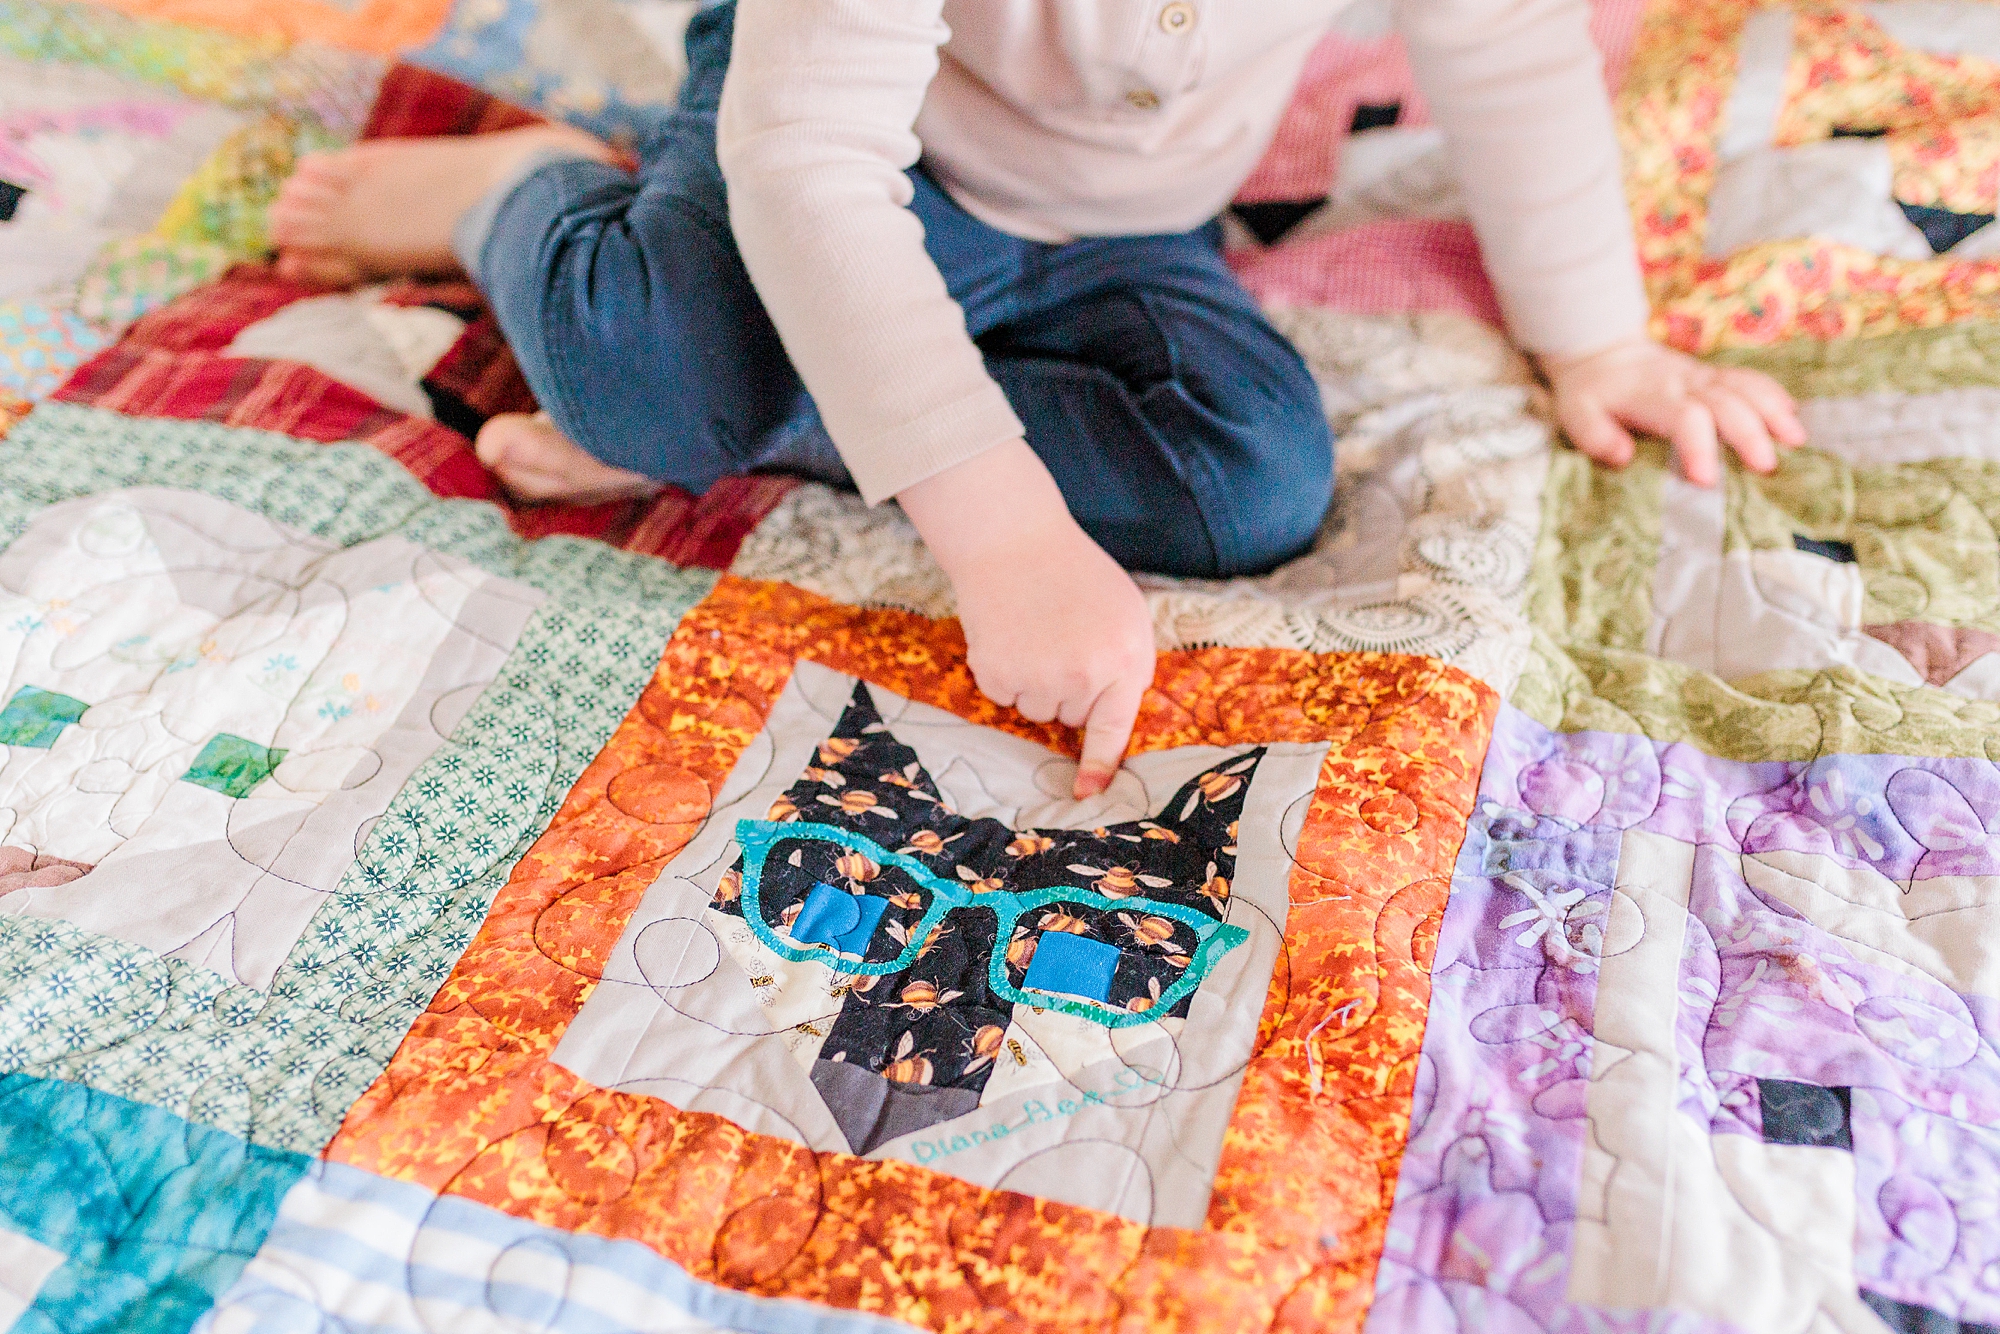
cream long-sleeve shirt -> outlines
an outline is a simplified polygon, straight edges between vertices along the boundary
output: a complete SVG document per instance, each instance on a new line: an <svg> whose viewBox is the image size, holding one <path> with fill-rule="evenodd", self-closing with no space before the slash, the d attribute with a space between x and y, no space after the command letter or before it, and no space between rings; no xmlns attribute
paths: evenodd
<svg viewBox="0 0 2000 1334"><path fill-rule="evenodd" d="M906 172L919 158L965 209L1003 231L1038 240L1190 230L1221 211L1272 139L1308 55L1346 0L740 0L717 137L733 228L752 279L863 496L872 504L1023 432L926 251ZM1618 150L1585 0L1398 0L1397 24L1465 195L1488 268L1515 336L1534 352L1586 352L1641 332L1647 315L1622 187Z"/></svg>

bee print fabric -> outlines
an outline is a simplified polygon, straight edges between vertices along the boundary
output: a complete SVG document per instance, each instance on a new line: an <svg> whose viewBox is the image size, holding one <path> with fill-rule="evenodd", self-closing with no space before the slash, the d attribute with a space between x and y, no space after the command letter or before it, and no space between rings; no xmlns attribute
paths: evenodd
<svg viewBox="0 0 2000 1334"><path fill-rule="evenodd" d="M1324 746L1188 747L1132 757L1111 793L1081 804L1067 797L1073 764L1049 751L803 662L698 834L649 891L555 1059L600 1084L645 1090L820 1149L889 1158L1151 1221L1193 1226L1202 1216L1227 1119L1279 952L1290 863L1282 832L1302 819Z"/></svg>
<svg viewBox="0 0 2000 1334"><path fill-rule="evenodd" d="M1106 1026L1125 1026L1154 1012L1184 1019L1195 988L1217 954L1241 944L1246 932L1221 921L1234 871L1238 817L1262 750L1210 767L1176 792L1158 817L1081 830L1016 830L997 820L961 817L940 795L916 756L881 720L864 686L858 686L841 718L797 783L774 803L767 821L739 825L738 841L750 850L721 881L715 906L750 919L765 945L799 958L801 947L838 958L844 996L819 1060L872 1071L892 1083L979 1091L985 1086L1017 1003L1051 1007ZM746 897L746 878L761 891Z"/></svg>

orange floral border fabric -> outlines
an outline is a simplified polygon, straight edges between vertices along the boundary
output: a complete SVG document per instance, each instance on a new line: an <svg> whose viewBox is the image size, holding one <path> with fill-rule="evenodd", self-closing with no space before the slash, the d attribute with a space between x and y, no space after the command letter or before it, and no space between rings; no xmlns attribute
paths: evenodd
<svg viewBox="0 0 2000 1334"><path fill-rule="evenodd" d="M964 717L1075 754L1074 732L1026 723L977 694L956 623L836 604L789 586L728 578L682 622L642 698L499 896L480 935L327 1152L334 1160L482 1202L552 1227L640 1241L708 1282L879 1314L933 1330L1357 1330L1368 1305L1404 1140L1429 994L1428 964L1499 701L1483 683L1427 658L1219 649L1163 654L1134 739L1138 748L1323 740L1332 743L1298 841L1287 931L1202 1230L1149 1229L1119 1217L977 1186L911 1164L820 1153L648 1097L596 1088L548 1060L647 886L688 839L800 660L807 658Z"/></svg>
<svg viewBox="0 0 2000 1334"><path fill-rule="evenodd" d="M289 42L312 41L388 56L425 44L441 29L452 8L452 0L360 0L352 4L333 3L328 0L259 0L248 6L240 0L96 0L135 17L230 32L254 38L274 38Z"/></svg>
<svg viewBox="0 0 2000 1334"><path fill-rule="evenodd" d="M2000 316L2000 259L1911 261L1884 258L1850 247L1807 239L1752 246L1722 260L1702 257L1708 198L1715 177L1717 136L1737 70L1737 42L1743 24L1764 0L1652 0L1619 103L1620 126L1639 250L1654 308L1655 334L1676 346L1698 352L1804 337L1831 339ZM1898 46L1854 0L1803 0L1795 5L1794 44L1775 141L1785 146L1824 139L1838 126L1863 125L1884 131L1896 165L1895 194L1903 202L1969 212L1993 212L2000 182L2000 68L1974 57L1940 57Z"/></svg>

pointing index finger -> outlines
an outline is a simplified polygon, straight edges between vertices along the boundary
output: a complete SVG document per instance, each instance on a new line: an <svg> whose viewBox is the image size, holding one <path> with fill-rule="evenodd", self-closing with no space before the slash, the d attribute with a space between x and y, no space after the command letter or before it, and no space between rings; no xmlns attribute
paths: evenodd
<svg viewBox="0 0 2000 1334"><path fill-rule="evenodd" d="M1144 678L1124 677L1113 682L1097 698L1088 717L1073 795L1078 801L1103 792L1112 781L1126 751L1148 681Z"/></svg>

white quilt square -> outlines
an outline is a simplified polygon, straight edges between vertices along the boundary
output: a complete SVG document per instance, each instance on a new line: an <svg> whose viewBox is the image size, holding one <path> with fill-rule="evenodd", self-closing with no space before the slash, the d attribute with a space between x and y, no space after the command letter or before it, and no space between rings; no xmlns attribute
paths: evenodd
<svg viewBox="0 0 2000 1334"><path fill-rule="evenodd" d="M293 532L219 499L172 489L133 489L66 502L42 511L0 558L0 912L52 918L139 944L253 986L266 988L312 916L351 864L367 827L494 678L544 595L396 537L341 548Z"/></svg>

